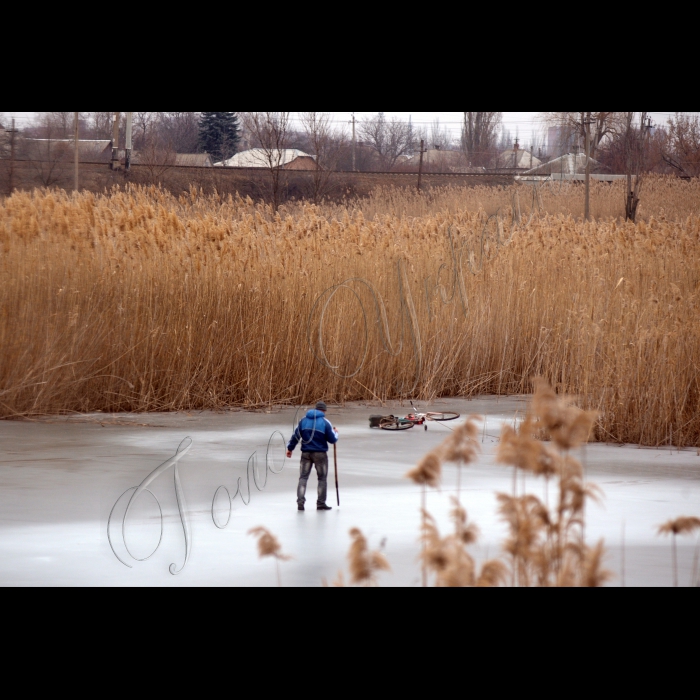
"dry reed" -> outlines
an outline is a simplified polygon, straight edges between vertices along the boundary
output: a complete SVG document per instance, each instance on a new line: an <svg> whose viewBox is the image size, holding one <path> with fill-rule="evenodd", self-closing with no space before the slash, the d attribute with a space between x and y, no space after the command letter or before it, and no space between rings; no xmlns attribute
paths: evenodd
<svg viewBox="0 0 700 700"><path fill-rule="evenodd" d="M681 517L668 522L658 528L658 535L663 536L672 535L673 539L672 544L674 583L675 588L679 586L677 543L678 535L691 535L700 530L700 518L694 517ZM697 553L696 560L694 565L691 586L696 585L697 575Z"/></svg>
<svg viewBox="0 0 700 700"><path fill-rule="evenodd" d="M348 554L348 559L351 585L366 587L377 587L377 575L382 572L390 572L391 568L384 554L380 551L370 551L368 540L359 529L355 528L349 532L352 542ZM344 576L340 571L337 578L332 587L341 588L345 587Z"/></svg>
<svg viewBox="0 0 700 700"><path fill-rule="evenodd" d="M574 217L581 190L571 186L547 191L529 208L527 190L521 188L517 207L511 190L450 188L423 196L388 190L346 208L294 205L277 214L248 200L205 197L194 191L177 198L152 187L100 195L51 192L17 193L0 204L0 417L69 412L166 411L302 403L324 396L335 401L396 398L412 391L413 398L530 392L530 376L543 375L560 393L578 396L586 409L600 412L596 438L625 442L700 446L700 227L698 185L662 179L649 182L645 195L648 217L636 225L619 222L611 204L622 194L613 187L596 185L593 195L602 219L589 225ZM335 373L320 366L308 348L307 321L315 299L326 289L351 276L368 280L386 303L390 354L375 312L375 300L361 284L340 290L329 305L323 332L328 363L338 368ZM358 298L368 313L368 350L364 364L364 319Z"/></svg>
<svg viewBox="0 0 700 700"><path fill-rule="evenodd" d="M610 579L610 573L603 568L605 553L603 541L591 548L585 542L585 501L599 497L598 488L584 482L582 465L569 454L570 449L586 442L595 418L591 413L573 407L567 399L557 396L546 382L535 380L537 389L530 411L517 431L505 425L496 461L539 476L558 479L558 499L553 507L531 494L497 494L500 514L510 531L503 547L511 562L510 575L513 586L533 587L600 587ZM455 525L455 534L441 538L435 519L427 512L423 495L421 535L424 586L427 580L426 573L433 573L438 587L465 587L499 585L507 580L508 568L504 562L497 560L487 563L479 576L467 547L476 542L478 531L468 520L466 512L457 498L453 499L452 519ZM431 463L431 473L441 472L443 461L476 460L476 450L472 445L477 434L477 427L471 421L449 437L420 464ZM425 467L418 467L407 475L424 488L437 486L439 482L424 477ZM545 446L537 437L538 433L553 442ZM467 441L461 450L454 449L465 437Z"/></svg>
<svg viewBox="0 0 700 700"><path fill-rule="evenodd" d="M270 531L263 527L259 527L253 529L248 532L249 535L257 539L258 552L260 559L271 558L275 559L278 587L281 587L281 581L280 562L291 561L291 557L284 555L279 541Z"/></svg>

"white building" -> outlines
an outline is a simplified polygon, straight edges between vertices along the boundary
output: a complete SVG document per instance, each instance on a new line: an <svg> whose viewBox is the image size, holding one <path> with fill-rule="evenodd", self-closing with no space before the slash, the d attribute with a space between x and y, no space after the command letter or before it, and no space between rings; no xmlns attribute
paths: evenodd
<svg viewBox="0 0 700 700"><path fill-rule="evenodd" d="M537 158L530 152L524 149L515 148L506 151L499 156L498 163L498 167L502 169L508 169L529 170L537 167L541 165L542 161Z"/></svg>
<svg viewBox="0 0 700 700"><path fill-rule="evenodd" d="M318 168L315 157L297 149L290 149L270 150L258 148L244 151L223 162L216 163L214 167L243 168L268 168L272 167L287 170L314 170Z"/></svg>

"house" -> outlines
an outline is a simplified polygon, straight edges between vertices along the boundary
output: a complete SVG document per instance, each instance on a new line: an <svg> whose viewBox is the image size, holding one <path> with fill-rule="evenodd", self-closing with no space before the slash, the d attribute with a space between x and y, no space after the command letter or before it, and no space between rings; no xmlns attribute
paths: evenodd
<svg viewBox="0 0 700 700"><path fill-rule="evenodd" d="M426 172L448 173L453 172L457 169L463 169L467 164L464 154L460 151L436 149L429 149L423 152L423 167ZM418 168L420 165L420 154L416 154L406 160L403 164L412 167Z"/></svg>
<svg viewBox="0 0 700 700"><path fill-rule="evenodd" d="M569 153L524 173L516 179L522 182L536 183L542 181L552 180L575 181L583 181L585 177L587 160L585 154ZM589 158L591 169L591 179L595 181L610 182L626 178L626 175L616 175L603 172L604 168L598 161Z"/></svg>
<svg viewBox="0 0 700 700"><path fill-rule="evenodd" d="M567 175L585 174L586 170L586 155L582 153L577 154L569 153L544 164L539 164L535 167L527 171L524 175L540 176ZM596 172L599 167L599 163L590 158L592 172Z"/></svg>
<svg viewBox="0 0 700 700"><path fill-rule="evenodd" d="M45 155L50 152L52 158L61 157L73 157L74 139L27 139L26 143L31 152L33 152L38 156ZM108 140L79 140L79 150L80 161L97 163L110 162L112 153L112 142Z"/></svg>
<svg viewBox="0 0 700 700"><path fill-rule="evenodd" d="M175 167L205 167L209 168L214 166L212 158L207 154L193 153L195 154L176 154L175 161Z"/></svg>
<svg viewBox="0 0 700 700"><path fill-rule="evenodd" d="M285 170L314 170L318 169L315 157L297 149L278 149L270 150L258 148L239 153L224 162L216 163L214 167L243 168L268 168L273 167Z"/></svg>
<svg viewBox="0 0 700 700"><path fill-rule="evenodd" d="M530 170L541 165L542 161L534 156L531 152L520 148L516 143L516 147L508 150L501 154L498 159L498 166L500 169L523 170Z"/></svg>

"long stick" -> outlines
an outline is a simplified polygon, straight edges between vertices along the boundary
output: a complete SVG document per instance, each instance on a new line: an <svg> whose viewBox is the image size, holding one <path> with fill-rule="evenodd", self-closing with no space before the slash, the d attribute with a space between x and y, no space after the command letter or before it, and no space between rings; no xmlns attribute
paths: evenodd
<svg viewBox="0 0 700 700"><path fill-rule="evenodd" d="M334 451L335 473L335 481L336 485L337 499L338 507L340 507L339 484L338 469L337 446L338 445L334 445Z"/></svg>

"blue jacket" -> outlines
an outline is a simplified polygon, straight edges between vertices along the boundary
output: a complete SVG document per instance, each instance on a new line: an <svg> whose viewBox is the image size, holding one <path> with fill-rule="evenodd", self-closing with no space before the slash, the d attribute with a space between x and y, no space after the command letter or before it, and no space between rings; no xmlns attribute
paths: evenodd
<svg viewBox="0 0 700 700"><path fill-rule="evenodd" d="M328 444L336 444L338 441L338 435L334 430L330 422L325 418L325 414L321 411L311 410L299 424L288 446L288 450L293 452L300 441L302 452L328 452L329 449Z"/></svg>

